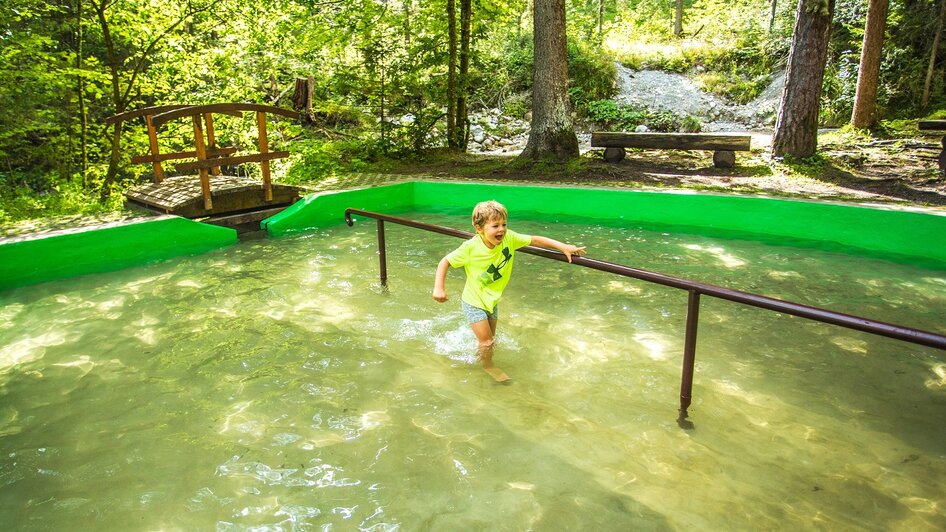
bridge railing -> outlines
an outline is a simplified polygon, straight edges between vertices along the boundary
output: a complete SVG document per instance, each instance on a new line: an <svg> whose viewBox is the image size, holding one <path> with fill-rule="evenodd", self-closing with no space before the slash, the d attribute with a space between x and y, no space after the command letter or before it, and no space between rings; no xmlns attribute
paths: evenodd
<svg viewBox="0 0 946 532"><path fill-rule="evenodd" d="M688 409L691 404L699 313L700 296L705 295L745 305L782 313L942 350L946 350L946 336L932 332L898 325L747 292L694 281L605 261L572 255L571 264L687 291L688 297L680 391L680 405L677 423L684 428L692 428L692 423L688 419ZM427 231L465 239L471 238L474 233L364 210L350 208L345 210L345 220L348 226L353 226L352 214L377 219L381 284L386 285L387 275L384 221ZM563 262L569 262L563 253L526 245L518 251Z"/></svg>
<svg viewBox="0 0 946 532"><path fill-rule="evenodd" d="M203 105L168 105L145 108L118 114L107 119L106 124L117 124L133 118L145 117L149 141L149 154L131 157L132 163L151 163L153 170L155 183L160 183L164 178L162 162L170 160L193 159L197 161L179 163L174 167L179 171L198 171L205 208L210 211L213 207L210 185L210 175L219 175L221 166L257 162L261 163L264 194L267 202L273 200L270 166L269 161L288 157L290 152L282 151L269 152L266 115L273 114L295 119L300 117L299 113L273 106L247 103L218 103ZM240 117L245 112L256 112L258 153L234 156L237 149L232 147L218 147L214 127L213 114L223 114ZM194 134L194 150L169 153L160 153L157 130L168 121L187 117L192 119Z"/></svg>

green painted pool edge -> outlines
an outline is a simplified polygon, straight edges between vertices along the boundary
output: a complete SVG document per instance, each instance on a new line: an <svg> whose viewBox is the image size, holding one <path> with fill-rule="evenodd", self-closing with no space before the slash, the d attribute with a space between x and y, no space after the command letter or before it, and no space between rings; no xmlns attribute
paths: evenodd
<svg viewBox="0 0 946 532"><path fill-rule="evenodd" d="M505 204L512 214L525 212L551 216L563 215L636 224L684 227L715 234L756 235L768 241L781 238L800 244L884 257L936 269L946 269L946 215L822 202L688 192L633 191L577 188L416 181L353 191L310 195L284 211L263 221L260 225L272 235L278 236L342 223L344 210L349 207L384 212L411 210L458 211L470 210L475 203L487 199L495 199Z"/></svg>
<svg viewBox="0 0 946 532"><path fill-rule="evenodd" d="M94 273L108 272L183 255L198 254L236 243L238 239L235 230L196 222L188 219L174 217L118 225L7 243L0 245L0 290Z"/></svg>
<svg viewBox="0 0 946 532"><path fill-rule="evenodd" d="M412 208L414 204L414 190L417 182L408 182L400 184L354 190L311 194L301 199L286 209L260 222L260 228L272 236L281 236L318 228L333 226L343 223L345 209L350 208L388 212L395 212Z"/></svg>

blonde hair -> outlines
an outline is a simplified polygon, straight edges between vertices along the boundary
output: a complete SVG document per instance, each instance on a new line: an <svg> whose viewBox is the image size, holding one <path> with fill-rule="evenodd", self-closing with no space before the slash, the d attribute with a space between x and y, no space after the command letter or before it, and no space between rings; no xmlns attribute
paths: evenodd
<svg viewBox="0 0 946 532"><path fill-rule="evenodd" d="M491 200L478 203L474 208L472 215L472 223L475 228L480 228L485 226L490 220L497 219L508 220L508 214L506 208L501 204L494 200Z"/></svg>

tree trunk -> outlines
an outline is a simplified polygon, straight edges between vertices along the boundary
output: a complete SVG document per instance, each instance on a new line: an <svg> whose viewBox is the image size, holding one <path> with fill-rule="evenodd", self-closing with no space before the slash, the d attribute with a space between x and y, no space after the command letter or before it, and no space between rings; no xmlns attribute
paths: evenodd
<svg viewBox="0 0 946 532"><path fill-rule="evenodd" d="M537 159L551 157L558 159L574 158L579 155L578 141L569 112L565 9L565 0L534 0L534 48L535 52L533 80L532 122L528 142L519 158Z"/></svg>
<svg viewBox="0 0 946 532"><path fill-rule="evenodd" d="M307 90L306 101L306 105L305 109L306 113L310 121L313 117L313 108L315 95L314 90L314 76L310 75L307 78L306 86Z"/></svg>
<svg viewBox="0 0 946 532"><path fill-rule="evenodd" d="M404 13L404 39L405 45L409 46L411 41L411 5L413 0L403 0L402 4Z"/></svg>
<svg viewBox="0 0 946 532"><path fill-rule="evenodd" d="M533 0L525 0L522 13L519 17L517 28L517 34L516 32L517 39L521 36L523 28L528 26L528 21L532 19L534 14L534 9Z"/></svg>
<svg viewBox="0 0 946 532"><path fill-rule="evenodd" d="M818 115L834 6L834 0L801 0L798 5L797 14L785 82L772 145L773 156L780 157L786 156L807 157L814 155L817 148Z"/></svg>
<svg viewBox="0 0 946 532"><path fill-rule="evenodd" d="M110 141L110 154L107 174L99 192L100 198L103 202L108 199L112 192L111 188L115 184L120 161L120 143L122 128L122 122L115 122Z"/></svg>
<svg viewBox="0 0 946 532"><path fill-rule="evenodd" d="M930 59L925 80L923 93L921 99L920 108L925 110L929 102L932 78L935 67L937 53L942 36L944 21L946 18L946 0L941 0L941 8L936 31L930 54Z"/></svg>
<svg viewBox="0 0 946 532"><path fill-rule="evenodd" d="M456 110L457 146L461 151L466 151L467 145L468 119L467 114L467 96L469 88L469 74L471 31L471 20L472 0L460 0L460 40L458 85Z"/></svg>
<svg viewBox="0 0 946 532"><path fill-rule="evenodd" d="M448 148L453 149L457 148L456 115L457 74L456 69L457 52L456 11L455 0L447 0L448 36L448 69L447 102L446 131Z"/></svg>
<svg viewBox="0 0 946 532"><path fill-rule="evenodd" d="M112 91L112 97L115 115L125 111L126 103L122 97L119 59L117 55L105 11L110 5L107 0L99 0L95 5L95 9L106 48L106 56L108 61ZM119 167L120 151L121 122L117 122L114 126L111 142L111 149L107 171L100 192L100 198L103 202L111 195L111 186L115 183Z"/></svg>
<svg viewBox="0 0 946 532"><path fill-rule="evenodd" d="M385 73L386 73L383 62L384 55L382 54L379 62L380 80L380 97L379 106L380 122L379 120L380 132L382 141L387 141L387 134L388 124L385 118L386 113L385 104L386 78Z"/></svg>
<svg viewBox="0 0 946 532"><path fill-rule="evenodd" d="M294 110L301 113L303 121L307 123L313 122L314 117L313 113L314 93L314 76L311 75L306 78L296 78L292 98L292 106Z"/></svg>
<svg viewBox="0 0 946 532"><path fill-rule="evenodd" d="M604 0L598 0L597 26L598 43L600 46L603 42L603 28L604 6Z"/></svg>
<svg viewBox="0 0 946 532"><path fill-rule="evenodd" d="M683 5L683 0L676 0L675 6L674 29L674 35L679 37L682 33L682 27Z"/></svg>
<svg viewBox="0 0 946 532"><path fill-rule="evenodd" d="M80 169L82 177L82 183L83 187L87 186L86 176L88 168L88 122L85 101L85 86L83 72L83 42L84 38L83 23L83 0L77 0L76 5L76 36L77 40L76 53L77 86L78 96L78 107L80 126Z"/></svg>
<svg viewBox="0 0 946 532"><path fill-rule="evenodd" d="M888 8L888 0L870 0L866 18L862 52L854 104L851 121L852 126L858 128L870 128L876 123L876 105L883 44Z"/></svg>
<svg viewBox="0 0 946 532"><path fill-rule="evenodd" d="M306 111L308 90L307 85L309 81L305 78L296 78L292 99L292 107L295 111L302 112Z"/></svg>
<svg viewBox="0 0 946 532"><path fill-rule="evenodd" d="M775 22L777 9L777 0L771 0L770 7L770 12L769 23L768 28L770 32L774 29Z"/></svg>

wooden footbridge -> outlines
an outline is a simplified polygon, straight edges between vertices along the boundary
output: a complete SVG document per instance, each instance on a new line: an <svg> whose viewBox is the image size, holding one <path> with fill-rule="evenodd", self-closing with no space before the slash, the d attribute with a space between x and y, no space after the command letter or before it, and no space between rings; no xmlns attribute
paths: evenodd
<svg viewBox="0 0 946 532"><path fill-rule="evenodd" d="M230 226L251 225L293 203L299 198L300 188L274 184L271 180L270 161L288 157L287 151L269 151L267 132L267 114L299 119L299 113L277 107L244 103L219 103L206 105L168 105L145 108L118 114L107 119L107 124L115 124L134 118L145 118L149 142L149 154L132 156L131 163L150 164L153 170L153 182L130 189L125 193L127 204L166 214L173 214L189 218L205 218L210 223ZM244 112L254 112L256 116L258 152L237 155L237 147L218 147L215 134L213 117L220 114L241 117ZM193 127L193 150L165 153L160 150L158 131L168 122L189 118ZM225 175L222 170L247 163L261 163L261 180L244 175ZM184 175L166 176L163 162L182 161L174 163L174 171ZM196 175L187 173L196 171Z"/></svg>

